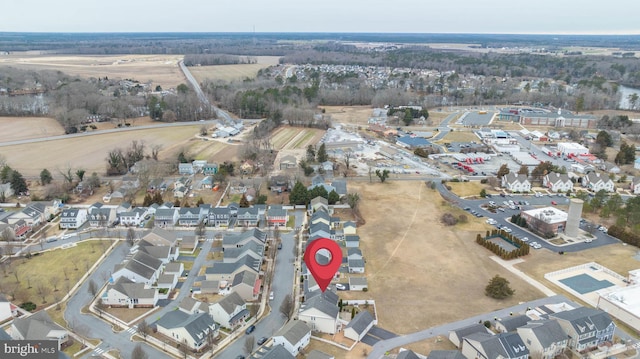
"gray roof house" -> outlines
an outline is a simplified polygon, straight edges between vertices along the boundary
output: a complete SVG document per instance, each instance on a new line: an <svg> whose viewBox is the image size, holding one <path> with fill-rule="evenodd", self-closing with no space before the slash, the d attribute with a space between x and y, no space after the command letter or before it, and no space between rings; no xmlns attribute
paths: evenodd
<svg viewBox="0 0 640 359"><path fill-rule="evenodd" d="M405 351L401 351L397 356L396 359L419 359L419 358L416 353L411 350L403 350Z"/></svg>
<svg viewBox="0 0 640 359"><path fill-rule="evenodd" d="M264 248L265 246L254 241L250 241L240 247L225 249L223 253L223 262L228 263L233 263L237 261L241 258L247 255L252 257L257 260L262 260L264 253Z"/></svg>
<svg viewBox="0 0 640 359"><path fill-rule="evenodd" d="M559 323L555 320L542 320L538 321L533 321L528 324L517 329L518 333L531 353L537 353L541 354L541 359L552 359L561 354L568 344L568 337L563 330Z"/></svg>
<svg viewBox="0 0 640 359"><path fill-rule="evenodd" d="M427 357L427 359L465 359L465 358L460 351L456 350L432 350ZM400 357L399 355L398 358Z"/></svg>
<svg viewBox="0 0 640 359"><path fill-rule="evenodd" d="M246 308L246 302L236 293L230 293L216 303L210 304L209 308L209 312L213 319L223 327L228 328L234 328L237 326L242 325L250 313Z"/></svg>
<svg viewBox="0 0 640 359"><path fill-rule="evenodd" d="M214 338L218 336L218 328L211 316L207 313L188 314L180 310L175 310L167 313L155 323L158 332L173 340L178 343L183 344L193 350L201 350L207 343L207 338Z"/></svg>
<svg viewBox="0 0 640 359"><path fill-rule="evenodd" d="M225 251L228 248L238 248L243 246L250 241L253 241L259 244L263 244L266 242L267 236L265 232L263 232L256 228L255 228L239 234L226 234L223 238L222 246Z"/></svg>
<svg viewBox="0 0 640 359"><path fill-rule="evenodd" d="M288 323L276 333L273 338L273 345L275 346L282 345L292 356L297 356L301 350L305 348L309 344L311 336L311 330L305 322L298 320L293 320Z"/></svg>
<svg viewBox="0 0 640 359"><path fill-rule="evenodd" d="M487 328L481 324L477 323L471 325L454 330L449 332L449 339L456 347L461 348L463 337L467 336L474 333L488 333Z"/></svg>
<svg viewBox="0 0 640 359"><path fill-rule="evenodd" d="M177 241L177 236L176 232L167 230L160 228L154 227L150 232L141 239L155 246L174 246Z"/></svg>
<svg viewBox="0 0 640 359"><path fill-rule="evenodd" d="M312 330L324 333L332 334L336 333L337 324L339 312L338 301L338 296L333 292L328 290L324 292L318 290L306 294L307 299L301 306L298 315L298 319L304 321L310 326Z"/></svg>
<svg viewBox="0 0 640 359"><path fill-rule="evenodd" d="M287 349L280 345L273 346L265 352L261 354L257 354L252 358L259 359L296 359Z"/></svg>
<svg viewBox="0 0 640 359"><path fill-rule="evenodd" d="M501 318L494 322L494 327L500 332L511 332L516 331L517 328L526 325L530 320L529 316L523 315L517 315L515 316L509 316Z"/></svg>
<svg viewBox="0 0 640 359"><path fill-rule="evenodd" d="M335 359L335 357L331 355L325 353L321 351L315 349L313 350L307 354L306 359Z"/></svg>
<svg viewBox="0 0 640 359"><path fill-rule="evenodd" d="M158 290L155 288L149 288L143 283L136 283L124 277L119 277L114 284L107 285L107 289L103 294L101 300L104 305L116 307L126 307L130 308L139 307L155 307L158 300Z"/></svg>
<svg viewBox="0 0 640 359"><path fill-rule="evenodd" d="M344 330L344 336L357 342L361 340L375 324L375 320L368 310L363 310L354 317L347 325Z"/></svg>
<svg viewBox="0 0 640 359"><path fill-rule="evenodd" d="M525 345L520 336L516 333L501 333L496 335L492 335L487 333L475 333L464 337L461 350L463 355L468 359L529 359L529 350Z"/></svg>
<svg viewBox="0 0 640 359"><path fill-rule="evenodd" d="M58 343L58 350L69 338L67 330L54 322L46 311L42 310L30 316L15 318L11 326L11 337L15 340L56 340Z"/></svg>
<svg viewBox="0 0 640 359"><path fill-rule="evenodd" d="M260 272L261 260L257 260L250 256L246 255L237 261L233 263L215 262L212 267L207 267L205 270L205 274L206 280L232 280L236 274L244 270L249 270L258 273Z"/></svg>
<svg viewBox="0 0 640 359"><path fill-rule="evenodd" d="M347 192L347 184L345 180L333 180L331 184L340 197L346 196Z"/></svg>
<svg viewBox="0 0 640 359"><path fill-rule="evenodd" d="M572 349L583 350L597 346L603 343L612 341L616 325L608 314L601 310L584 307L580 307L570 310L556 313L548 315L550 319L557 319L560 325L569 338L568 347Z"/></svg>

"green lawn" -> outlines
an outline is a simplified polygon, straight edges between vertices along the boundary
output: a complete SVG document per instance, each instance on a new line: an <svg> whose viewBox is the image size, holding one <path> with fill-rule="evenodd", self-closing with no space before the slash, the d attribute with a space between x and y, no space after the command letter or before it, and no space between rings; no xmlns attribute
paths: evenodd
<svg viewBox="0 0 640 359"><path fill-rule="evenodd" d="M0 284L4 293L9 295L17 305L30 301L34 303L39 307L53 303L61 299L80 279L93 265L104 251L113 243L109 240L102 241L93 240L80 243L76 246L65 249L59 249L32 255L30 259L24 258L13 258L11 262L5 261L0 273Z"/></svg>

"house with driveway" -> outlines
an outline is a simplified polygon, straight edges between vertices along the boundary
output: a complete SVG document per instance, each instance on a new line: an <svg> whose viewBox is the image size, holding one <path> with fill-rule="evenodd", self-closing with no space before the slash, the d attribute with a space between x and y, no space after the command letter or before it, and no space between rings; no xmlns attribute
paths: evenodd
<svg viewBox="0 0 640 359"><path fill-rule="evenodd" d="M633 180L630 185L630 189L632 193L637 195L640 194L640 176L636 176Z"/></svg>
<svg viewBox="0 0 640 359"><path fill-rule="evenodd" d="M344 329L344 336L357 342L361 341L362 339L374 325L376 321L368 310L363 310L354 317L347 325Z"/></svg>
<svg viewBox="0 0 640 359"><path fill-rule="evenodd" d="M155 324L158 332L177 343L182 345L186 345L189 349L197 351L203 348L219 334L218 328L209 314L205 313L188 314L180 310L175 310L165 313Z"/></svg>
<svg viewBox="0 0 640 359"><path fill-rule="evenodd" d="M10 330L10 334L13 340L50 340L57 341L59 350L69 339L69 334L66 329L54 322L44 309L29 316L24 316L14 319Z"/></svg>
<svg viewBox="0 0 640 359"><path fill-rule="evenodd" d="M87 220L88 215L87 213L87 209L81 208L72 208L70 209L64 209L61 214L60 219L59 225L60 229L76 229L82 226Z"/></svg>
<svg viewBox="0 0 640 359"><path fill-rule="evenodd" d="M567 174L563 174L554 172L551 172L543 177L543 186L549 189L553 192L565 192L573 190L573 183Z"/></svg>
<svg viewBox="0 0 640 359"><path fill-rule="evenodd" d="M517 193L529 192L531 189L531 184L528 179L527 175L510 172L502 177L502 187L514 193L519 192Z"/></svg>
<svg viewBox="0 0 640 359"><path fill-rule="evenodd" d="M266 233L256 228L238 234L230 233L225 234L223 238L222 245L224 251L231 248L239 248L243 246L252 241L260 245L264 245L266 241L267 237Z"/></svg>
<svg viewBox="0 0 640 359"><path fill-rule="evenodd" d="M239 227L257 227L259 220L259 215L258 208L252 207L246 208L239 208L236 217L236 225Z"/></svg>
<svg viewBox="0 0 640 359"><path fill-rule="evenodd" d="M214 207L209 211L207 225L208 226L219 228L222 227L228 227L230 223L231 218L230 209L227 207Z"/></svg>
<svg viewBox="0 0 640 359"><path fill-rule="evenodd" d="M258 274L253 271L249 270L244 270L240 272L235 274L231 283L231 292L239 294L241 298L245 301L252 301L257 300L260 293L261 281Z"/></svg>
<svg viewBox="0 0 640 359"><path fill-rule="evenodd" d="M502 333L495 335L487 333L476 333L463 337L461 352L468 359L493 359L497 358L510 359L528 359L530 354L529 350L524 343L521 337L517 333L512 332L508 333Z"/></svg>
<svg viewBox="0 0 640 359"><path fill-rule="evenodd" d="M173 208L158 208L154 216L154 227L173 227L177 223L179 216L177 209Z"/></svg>
<svg viewBox="0 0 640 359"><path fill-rule="evenodd" d="M134 256L123 264L119 264L115 266L112 276L113 279L117 281L120 277L124 277L135 283L142 283L150 287L154 283L155 283L162 270L163 266L162 261L148 254L141 251L138 251Z"/></svg>
<svg viewBox="0 0 640 359"><path fill-rule="evenodd" d="M475 333L488 333L488 329L483 325L479 323L476 323L471 325L452 330L449 333L449 339L457 348L461 348L464 336L465 337Z"/></svg>

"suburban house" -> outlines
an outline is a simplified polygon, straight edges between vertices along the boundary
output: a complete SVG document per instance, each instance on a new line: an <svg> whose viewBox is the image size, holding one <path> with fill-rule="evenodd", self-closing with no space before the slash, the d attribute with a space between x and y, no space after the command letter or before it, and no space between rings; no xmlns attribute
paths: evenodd
<svg viewBox="0 0 640 359"><path fill-rule="evenodd" d="M402 350L404 351L400 351L396 358L397 359L420 359L420 357L418 357L416 353L411 350Z"/></svg>
<svg viewBox="0 0 640 359"><path fill-rule="evenodd" d="M177 237L176 232L172 231L165 230L161 228L153 228L149 233L145 235L142 239L143 240L154 246L167 246L171 247L175 246L177 241Z"/></svg>
<svg viewBox="0 0 640 359"><path fill-rule="evenodd" d="M354 317L347 325L344 329L344 336L357 342L361 341L362 339L375 324L375 320L368 310L363 310Z"/></svg>
<svg viewBox="0 0 640 359"><path fill-rule="evenodd" d="M594 172L591 172L582 177L582 186L593 192L597 192L601 190L605 190L607 192L613 192L615 189L614 182L609 177L602 174Z"/></svg>
<svg viewBox="0 0 640 359"><path fill-rule="evenodd" d="M498 332L512 332L516 331L520 327L526 325L530 320L529 316L523 315L515 315L513 316L509 316L500 318L494 322L494 326Z"/></svg>
<svg viewBox="0 0 640 359"><path fill-rule="evenodd" d="M309 213L310 215L316 212L321 210L328 214L329 212L329 208L328 201L325 197L317 196L310 201L309 208Z"/></svg>
<svg viewBox="0 0 640 359"><path fill-rule="evenodd" d="M274 345L268 349L259 356L260 359L295 359L295 355L294 357L284 346L280 345Z"/></svg>
<svg viewBox="0 0 640 359"><path fill-rule="evenodd" d="M573 183L567 174L564 174L552 172L544 176L543 181L543 187L549 188L553 192L565 192L573 190Z"/></svg>
<svg viewBox="0 0 640 359"><path fill-rule="evenodd" d="M13 196L14 192L12 188L10 183L0 183L0 195L4 195L5 198L9 198L9 197Z"/></svg>
<svg viewBox="0 0 640 359"><path fill-rule="evenodd" d="M354 222L350 221L348 221L343 224L343 233L345 236L350 235L355 235L357 230L357 226Z"/></svg>
<svg viewBox="0 0 640 359"><path fill-rule="evenodd" d="M549 319L556 319L569 339L567 344L570 349L581 351L599 346L600 344L613 341L613 337L616 326L609 314L601 310L584 307L580 307L571 310L554 313L549 315Z"/></svg>
<svg viewBox="0 0 640 359"><path fill-rule="evenodd" d="M239 273L246 270L252 271L257 274L260 272L260 266L262 262L261 260L257 260L248 255L243 257L234 263L214 262L213 266L205 268L205 276L206 280L215 281L229 281L233 280L234 276Z"/></svg>
<svg viewBox="0 0 640 359"><path fill-rule="evenodd" d="M280 163L280 170L284 170L297 167L297 161L295 157L291 155L286 155L281 158Z"/></svg>
<svg viewBox="0 0 640 359"><path fill-rule="evenodd" d="M130 202L123 202L117 207L116 208L116 214L118 215L123 212L127 212L132 210L133 208L133 207Z"/></svg>
<svg viewBox="0 0 640 359"><path fill-rule="evenodd" d="M529 349L530 353L541 353L540 359L552 359L559 355L567 348L568 340L567 336L560 325L556 320L542 320L538 321L533 321L526 325L518 328L517 331L525 344Z"/></svg>
<svg viewBox="0 0 640 359"><path fill-rule="evenodd" d="M219 168L217 163L207 163L203 166L202 171L204 175L213 175L217 174Z"/></svg>
<svg viewBox="0 0 640 359"><path fill-rule="evenodd" d="M315 211L311 217L310 222L311 225L315 225L320 223L324 223L325 225L330 226L331 220L331 218L328 212L324 211L321 206L321 209Z"/></svg>
<svg viewBox="0 0 640 359"><path fill-rule="evenodd" d="M178 224L181 226L197 226L200 220L200 208L183 207L178 210Z"/></svg>
<svg viewBox="0 0 640 359"><path fill-rule="evenodd" d="M73 208L71 209L64 209L61 214L60 219L59 227L62 229L76 229L83 225L87 220L87 209L81 209Z"/></svg>
<svg viewBox="0 0 640 359"><path fill-rule="evenodd" d="M336 179L331 182L331 185L339 196L340 196L340 198L344 197L347 193L347 183L345 180L341 179Z"/></svg>
<svg viewBox="0 0 640 359"><path fill-rule="evenodd" d="M335 334L337 329L339 311L337 294L329 290L323 292L317 290L306 294L306 301L301 304L298 315L298 319L307 323L311 328L314 331L330 334Z"/></svg>
<svg viewBox="0 0 640 359"><path fill-rule="evenodd" d="M636 176L633 180L630 185L630 190L631 190L633 194L640 194L640 177Z"/></svg>
<svg viewBox="0 0 640 359"><path fill-rule="evenodd" d="M306 359L335 359L335 357L331 355L325 353L316 349L314 349L306 355Z"/></svg>
<svg viewBox="0 0 640 359"><path fill-rule="evenodd" d="M348 248L347 251L347 260L359 259L361 260L363 259L362 252L359 248Z"/></svg>
<svg viewBox="0 0 640 359"><path fill-rule="evenodd" d="M329 225L322 222L317 223L309 225L309 230L310 238L316 237L317 238L327 238L331 239L332 237L332 232Z"/></svg>
<svg viewBox="0 0 640 359"><path fill-rule="evenodd" d="M223 258L223 262L228 263L232 263L236 262L243 257L248 255L252 257L257 260L262 260L264 253L264 245L253 241L250 241L241 247L237 247L229 248L224 250Z"/></svg>
<svg viewBox="0 0 640 359"><path fill-rule="evenodd" d="M179 251L175 247L163 245L154 245L147 241L143 239L131 248L130 252L133 254L137 253L139 251L147 254L155 258L160 260L164 265L166 265L173 261L177 260L179 255Z"/></svg>
<svg viewBox="0 0 640 359"><path fill-rule="evenodd" d="M23 219L30 227L34 227L39 225L50 219L52 214L51 207L41 202L33 202L20 211L11 216L8 223L12 224L16 221Z"/></svg>
<svg viewBox="0 0 640 359"><path fill-rule="evenodd" d="M311 330L305 322L298 320L293 320L288 323L273 336L273 346L283 346L289 353L295 357L303 349L309 344L311 337Z"/></svg>
<svg viewBox="0 0 640 359"><path fill-rule="evenodd" d="M163 273L166 274L174 274L181 277L184 271L184 264L181 262L172 262L167 264L166 265Z"/></svg>
<svg viewBox="0 0 640 359"><path fill-rule="evenodd" d="M8 319L17 316L18 312L17 311L17 306L13 305L12 303L8 301L4 295L0 294L0 322L3 322Z"/></svg>
<svg viewBox="0 0 640 359"><path fill-rule="evenodd" d="M498 358L509 359L528 359L530 352L520 337L517 333L502 333L495 335L490 334L486 333L475 333L464 337L461 350L463 355L468 359L494 359Z"/></svg>
<svg viewBox="0 0 640 359"><path fill-rule="evenodd" d="M128 308L149 307L154 307L157 305L158 297L158 290L155 288L148 288L142 283L136 283L124 277L120 277L113 284L109 284L101 299L103 304L112 307L124 307Z"/></svg>
<svg viewBox="0 0 640 359"><path fill-rule="evenodd" d="M229 227L231 217L230 213L230 209L227 207L213 207L209 212L208 220L207 225L218 228L221 227Z"/></svg>
<svg viewBox="0 0 640 359"><path fill-rule="evenodd" d="M114 210L110 208L98 207L94 207L93 206L89 209L88 218L90 227L105 227L111 224L115 220L116 216Z"/></svg>
<svg viewBox="0 0 640 359"><path fill-rule="evenodd" d="M346 235L345 238L345 246L348 248L358 248L359 246L360 237L357 235Z"/></svg>
<svg viewBox="0 0 640 359"><path fill-rule="evenodd" d="M179 163L178 166L178 173L181 175L192 175L196 172L192 163Z"/></svg>
<svg viewBox="0 0 640 359"><path fill-rule="evenodd" d="M232 329L238 326L242 326L250 314L246 307L246 303L240 296L238 293L232 293L227 295L219 301L210 305L209 308L209 313L215 322L220 324L221 327Z"/></svg>
<svg viewBox="0 0 640 359"><path fill-rule="evenodd" d="M184 235L181 240L180 243L180 252L193 253L194 253L196 248L197 248L198 242L198 241L195 235Z"/></svg>
<svg viewBox="0 0 640 359"><path fill-rule="evenodd" d="M349 273L364 273L365 271L365 265L364 260L360 259L349 259L348 262L348 269Z"/></svg>
<svg viewBox="0 0 640 359"><path fill-rule="evenodd" d="M483 325L478 323L467 326L449 332L449 339L457 348L461 348L462 344L463 338L474 333L488 333L488 329Z"/></svg>
<svg viewBox="0 0 640 359"><path fill-rule="evenodd" d="M68 331L54 322L44 309L29 316L25 316L14 319L10 330L10 334L13 340L54 340L58 342L58 349L69 340L69 336Z"/></svg>
<svg viewBox="0 0 640 359"><path fill-rule="evenodd" d="M138 189L140 186L140 182L137 176L124 176L122 179L121 183L121 187L125 188Z"/></svg>
<svg viewBox="0 0 640 359"><path fill-rule="evenodd" d="M171 227L175 225L178 221L179 215L178 211L174 208L158 208L154 216L154 227Z"/></svg>
<svg viewBox="0 0 640 359"><path fill-rule="evenodd" d="M427 357L427 359L466 359L459 350L432 350ZM416 354L409 350L410 351L404 351L399 353L397 359L411 359L420 358ZM407 356L402 356L400 355L406 352L411 352L411 354L407 354Z"/></svg>
<svg viewBox="0 0 640 359"><path fill-rule="evenodd" d="M195 299L191 297L186 297L179 303L178 309L188 314L208 313L208 305Z"/></svg>
<svg viewBox="0 0 640 359"><path fill-rule="evenodd" d="M367 278L365 277L355 277L351 276L350 278L349 276L349 290L354 291L363 291L366 287L368 290L368 285Z"/></svg>
<svg viewBox="0 0 640 359"><path fill-rule="evenodd" d="M247 208L239 208L236 217L236 225L240 227L254 227L258 225L259 218L258 209L254 207Z"/></svg>
<svg viewBox="0 0 640 359"><path fill-rule="evenodd" d="M231 292L239 294L241 298L245 301L253 301L257 299L259 295L260 291L261 281L257 273L249 270L245 270L235 274L231 283Z"/></svg>
<svg viewBox="0 0 640 359"><path fill-rule="evenodd" d="M148 254L141 251L138 251L134 256L123 264L116 265L112 274L112 278L117 281L120 277L124 277L135 283L142 283L150 287L157 279L162 269L163 264L162 261Z"/></svg>
<svg viewBox="0 0 640 359"><path fill-rule="evenodd" d="M503 187L512 192L529 192L531 189L531 184L526 175L511 172L503 176L502 181L502 187Z"/></svg>
<svg viewBox="0 0 640 359"><path fill-rule="evenodd" d="M193 350L199 350L206 346L208 342L218 336L218 328L209 314L205 313L188 314L180 310L174 310L167 313L163 316L155 323L158 333L162 334L176 342L185 345Z"/></svg>
<svg viewBox="0 0 640 359"><path fill-rule="evenodd" d="M264 245L267 238L267 233L263 232L256 228L243 232L239 234L224 234L222 245L224 251L229 248L239 248L252 241L256 242L257 244Z"/></svg>
<svg viewBox="0 0 640 359"><path fill-rule="evenodd" d="M121 225L130 226L139 226L142 221L147 213L146 209L139 207L137 207L132 210L125 212L120 212L118 215Z"/></svg>
<svg viewBox="0 0 640 359"><path fill-rule="evenodd" d="M283 227L287 225L288 215L287 210L280 205L270 205L267 211L266 216L268 226L281 226Z"/></svg>
<svg viewBox="0 0 640 359"><path fill-rule="evenodd" d="M271 192L275 192L280 193L289 191L291 184L290 185L290 180L288 176L284 176L281 175L277 176L272 176L270 179L269 184L269 188Z"/></svg>

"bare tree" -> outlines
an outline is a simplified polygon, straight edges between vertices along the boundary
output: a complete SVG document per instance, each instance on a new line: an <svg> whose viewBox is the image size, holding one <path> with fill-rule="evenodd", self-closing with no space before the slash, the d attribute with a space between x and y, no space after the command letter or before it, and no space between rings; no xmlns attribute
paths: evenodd
<svg viewBox="0 0 640 359"><path fill-rule="evenodd" d="M247 336L245 339L244 346L244 350L247 355L251 354L253 351L253 350L255 343L255 337L253 336Z"/></svg>
<svg viewBox="0 0 640 359"><path fill-rule="evenodd" d="M148 354L144 351L141 345L142 344L137 344L134 348L131 353L131 359L147 359L149 358Z"/></svg>
<svg viewBox="0 0 640 359"><path fill-rule="evenodd" d="M105 312L107 307L103 301L102 300L98 300L95 305L95 308L98 313L99 317L103 318L102 317L103 313Z"/></svg>
<svg viewBox="0 0 640 359"><path fill-rule="evenodd" d="M97 284L92 278L89 282L88 286L88 290L91 295L94 296L97 294L98 288Z"/></svg>
<svg viewBox="0 0 640 359"><path fill-rule="evenodd" d="M353 153L350 151L345 151L344 155L344 159L345 169L343 173L344 177L347 177L349 172L350 166L350 161L353 156Z"/></svg>
<svg viewBox="0 0 640 359"><path fill-rule="evenodd" d="M66 281L68 281L69 280L68 271L66 267L63 267L63 274Z"/></svg>
<svg viewBox="0 0 640 359"><path fill-rule="evenodd" d="M136 234L134 229L133 228L129 228L127 231L126 237L126 241L129 246L133 246L135 242Z"/></svg>
<svg viewBox="0 0 640 359"><path fill-rule="evenodd" d="M158 160L158 156L161 149L162 149L162 145L158 145L160 144L151 146L151 158L156 161Z"/></svg>
<svg viewBox="0 0 640 359"><path fill-rule="evenodd" d="M294 304L291 294L287 294L283 300L281 304L279 309L281 313L285 316L287 320L289 320L293 314Z"/></svg>
<svg viewBox="0 0 640 359"><path fill-rule="evenodd" d="M197 237L202 238L203 238L206 233L206 227L204 221L205 220L200 220L196 226L194 230L194 233Z"/></svg>
<svg viewBox="0 0 640 359"><path fill-rule="evenodd" d="M56 293L58 290L58 288L57 287L60 281L60 277L59 277L55 275L49 279L49 283L53 286L53 289Z"/></svg>
<svg viewBox="0 0 640 359"><path fill-rule="evenodd" d="M44 283L40 282L36 285L36 289L38 294L42 299L43 304L46 303L46 296L48 296L51 292L51 287L49 287L47 283Z"/></svg>
<svg viewBox="0 0 640 359"><path fill-rule="evenodd" d="M149 325L146 321L147 320L142 320L142 321L138 323L138 327L137 330L140 335L146 340L147 336L151 331L151 329Z"/></svg>

